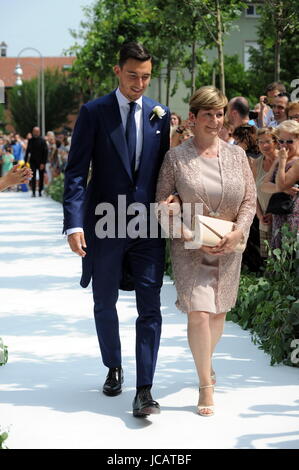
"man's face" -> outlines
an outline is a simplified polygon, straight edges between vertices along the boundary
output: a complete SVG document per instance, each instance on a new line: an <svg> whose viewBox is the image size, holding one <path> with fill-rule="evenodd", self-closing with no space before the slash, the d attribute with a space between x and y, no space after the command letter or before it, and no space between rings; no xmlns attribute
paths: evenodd
<svg viewBox="0 0 299 470"><path fill-rule="evenodd" d="M119 86L121 93L125 96L131 101L135 101L141 97L145 91L150 81L152 68L152 64L150 60L142 62L134 59L128 59L122 67L122 68L118 65L114 66L114 71L119 80Z"/></svg>
<svg viewBox="0 0 299 470"><path fill-rule="evenodd" d="M281 96L283 97L278 97L274 98L272 108L274 116L276 121L281 122L287 119L286 110L288 103L288 98L285 96Z"/></svg>
<svg viewBox="0 0 299 470"><path fill-rule="evenodd" d="M34 127L36 128L33 128L33 133L32 131L33 137L39 137L40 135L40 129L38 127Z"/></svg>

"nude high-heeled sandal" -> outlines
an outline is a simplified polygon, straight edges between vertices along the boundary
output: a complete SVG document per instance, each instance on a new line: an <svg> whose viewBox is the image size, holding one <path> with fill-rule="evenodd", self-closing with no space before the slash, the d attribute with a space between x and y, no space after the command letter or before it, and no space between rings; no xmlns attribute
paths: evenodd
<svg viewBox="0 0 299 470"><path fill-rule="evenodd" d="M214 415L215 413L215 406L213 405L199 405L198 403L197 408L197 410L200 415L204 417L209 417ZM213 385L208 385L204 386L200 386L199 390L207 388L211 388L215 386ZM209 410L209 413L203 413L203 410Z"/></svg>

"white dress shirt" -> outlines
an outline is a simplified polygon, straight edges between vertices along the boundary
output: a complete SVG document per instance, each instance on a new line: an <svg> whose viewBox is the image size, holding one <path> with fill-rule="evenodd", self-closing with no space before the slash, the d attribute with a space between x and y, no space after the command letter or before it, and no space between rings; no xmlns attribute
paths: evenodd
<svg viewBox="0 0 299 470"><path fill-rule="evenodd" d="M136 143L136 149L135 172L139 167L141 154L142 150L143 140L143 134L142 130L143 126L142 111L142 95L136 102L137 104L135 114L136 132L137 136ZM129 104L130 100L124 96L118 87L116 91L116 96L118 103L122 122L125 133L127 118L130 108ZM83 228L79 227L75 227L66 230L66 236L70 235L76 232L83 232Z"/></svg>
<svg viewBox="0 0 299 470"><path fill-rule="evenodd" d="M140 158L142 150L143 139L142 126L143 121L142 118L142 95L136 102L137 104L135 114L136 132L137 136L136 149L136 155L135 172L139 168ZM130 108L129 104L130 100L124 96L121 92L119 88L117 88L116 93L116 97L118 101L124 132L126 128L127 118Z"/></svg>

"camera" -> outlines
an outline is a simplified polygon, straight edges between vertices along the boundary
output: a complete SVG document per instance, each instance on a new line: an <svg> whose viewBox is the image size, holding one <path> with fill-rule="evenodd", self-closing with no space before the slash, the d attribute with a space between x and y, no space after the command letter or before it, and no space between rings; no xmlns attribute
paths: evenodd
<svg viewBox="0 0 299 470"><path fill-rule="evenodd" d="M258 113L259 112L255 111L250 110L249 113L249 119L252 120L257 119L258 117Z"/></svg>

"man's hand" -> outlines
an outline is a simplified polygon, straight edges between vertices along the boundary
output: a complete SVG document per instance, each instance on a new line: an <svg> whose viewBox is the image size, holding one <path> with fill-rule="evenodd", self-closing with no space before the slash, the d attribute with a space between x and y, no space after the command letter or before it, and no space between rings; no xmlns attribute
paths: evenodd
<svg viewBox="0 0 299 470"><path fill-rule="evenodd" d="M261 110L263 110L264 112L264 110L267 106L266 102L265 104L265 99L267 99L267 96L263 95L261 97L260 95L259 101Z"/></svg>
<svg viewBox="0 0 299 470"><path fill-rule="evenodd" d="M68 242L71 249L74 252L79 256L83 258L87 255L83 248L87 248L85 240L84 233L82 232L76 232L69 235L68 236Z"/></svg>

